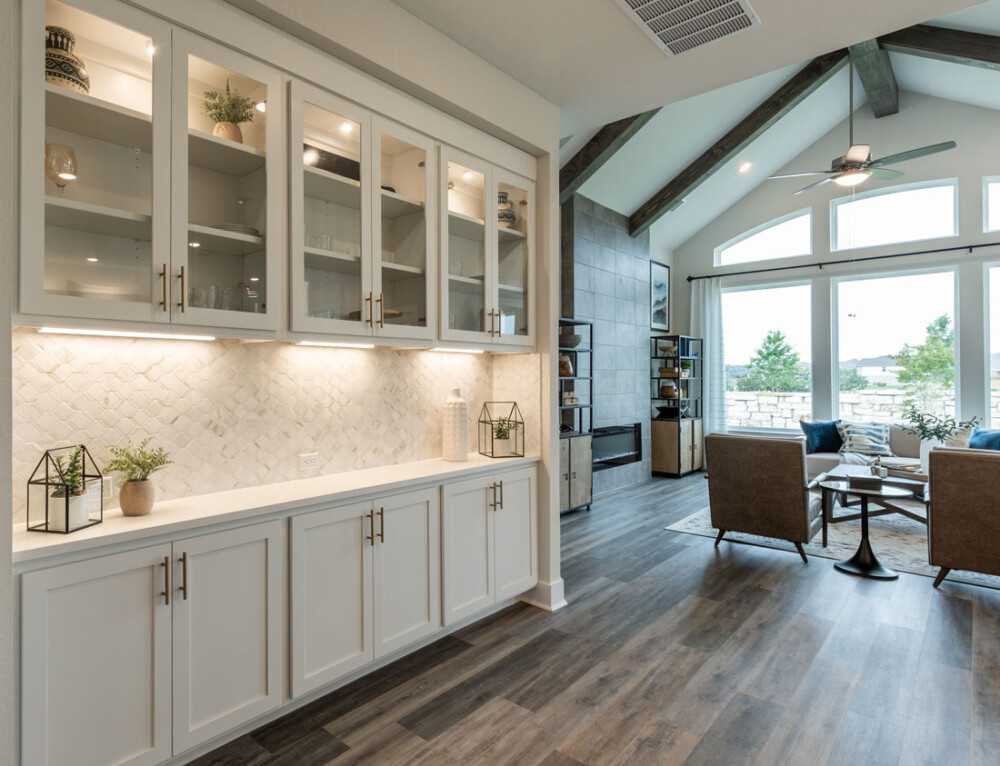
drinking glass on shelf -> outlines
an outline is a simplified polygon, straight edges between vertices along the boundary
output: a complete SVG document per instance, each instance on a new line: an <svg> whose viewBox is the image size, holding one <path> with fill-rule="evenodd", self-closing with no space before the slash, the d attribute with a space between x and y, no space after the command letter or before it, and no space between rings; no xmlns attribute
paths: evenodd
<svg viewBox="0 0 1000 766"><path fill-rule="evenodd" d="M55 183L58 188L59 197L63 196L65 186L77 179L78 169L77 159L73 148L65 144L51 143L46 143L45 168L46 176Z"/></svg>

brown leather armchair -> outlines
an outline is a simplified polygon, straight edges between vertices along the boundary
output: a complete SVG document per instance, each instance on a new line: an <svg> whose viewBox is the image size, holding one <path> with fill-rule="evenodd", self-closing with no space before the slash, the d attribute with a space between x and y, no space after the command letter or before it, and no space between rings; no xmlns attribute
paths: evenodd
<svg viewBox="0 0 1000 766"><path fill-rule="evenodd" d="M931 502L928 512L928 547L930 564L941 568L934 582L937 588L953 568L1000 576L1000 451L938 448L931 451L929 459L930 494Z"/></svg>
<svg viewBox="0 0 1000 766"><path fill-rule="evenodd" d="M809 492L811 486L806 479L806 456L804 440L710 434L705 439L712 526L719 530L716 547L727 531L735 531L793 542L804 562L808 561L802 545L811 541L818 530L823 529L823 544L826 545L826 532L820 497Z"/></svg>

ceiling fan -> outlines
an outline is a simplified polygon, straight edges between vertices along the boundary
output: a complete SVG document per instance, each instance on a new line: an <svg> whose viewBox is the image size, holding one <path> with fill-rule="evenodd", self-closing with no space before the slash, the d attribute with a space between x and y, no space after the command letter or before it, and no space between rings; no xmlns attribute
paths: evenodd
<svg viewBox="0 0 1000 766"><path fill-rule="evenodd" d="M853 187L871 178L882 180L891 180L903 176L902 172L891 169L886 166L952 149L957 146L956 141L949 141L893 154L877 159L872 159L869 145L854 145L854 120L853 97L854 88L853 67L853 55L849 50L849 135L850 147L846 154L833 160L830 170L784 174L769 176L767 180L822 175L826 177L793 193L797 195L832 181L843 187Z"/></svg>

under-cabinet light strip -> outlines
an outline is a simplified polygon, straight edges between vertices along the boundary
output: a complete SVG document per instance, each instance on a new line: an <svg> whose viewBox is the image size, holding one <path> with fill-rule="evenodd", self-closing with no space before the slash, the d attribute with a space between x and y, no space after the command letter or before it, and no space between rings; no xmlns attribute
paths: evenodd
<svg viewBox="0 0 1000 766"><path fill-rule="evenodd" d="M481 354L485 352L481 349L452 348L440 347L435 347L430 350L438 352L454 353L477 354Z"/></svg>
<svg viewBox="0 0 1000 766"><path fill-rule="evenodd" d="M300 341L294 344L300 346L323 347L346 348L361 349L373 349L375 344L350 343L311 341Z"/></svg>
<svg viewBox="0 0 1000 766"><path fill-rule="evenodd" d="M39 333L50 334L73 335L132 338L204 341L215 341L215 336L136 332L105 330L44 327L38 329Z"/></svg>

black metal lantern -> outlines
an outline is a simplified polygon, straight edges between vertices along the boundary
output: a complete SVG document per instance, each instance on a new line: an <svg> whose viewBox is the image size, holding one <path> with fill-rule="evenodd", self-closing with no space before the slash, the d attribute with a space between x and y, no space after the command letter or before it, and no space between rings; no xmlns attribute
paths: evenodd
<svg viewBox="0 0 1000 766"><path fill-rule="evenodd" d="M27 530L65 534L103 522L103 476L85 446L75 445L48 450L39 462L27 484L27 499L28 503Z"/></svg>
<svg viewBox="0 0 1000 766"><path fill-rule="evenodd" d="M493 458L512 457L524 457L524 423L516 402L485 402L479 420L478 444L480 454Z"/></svg>

